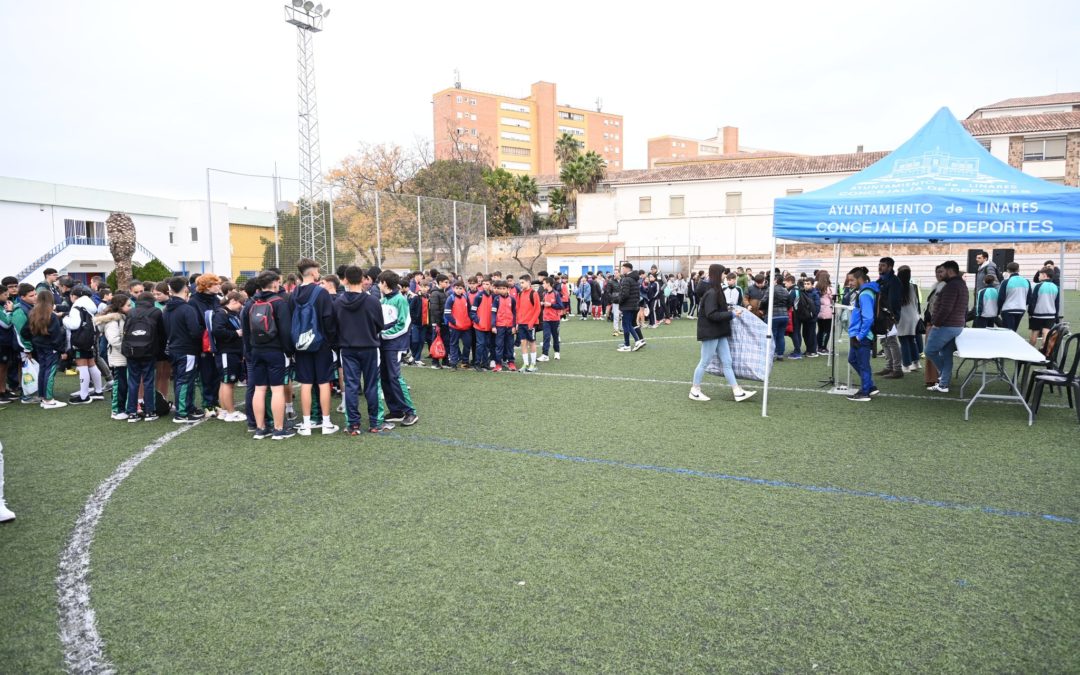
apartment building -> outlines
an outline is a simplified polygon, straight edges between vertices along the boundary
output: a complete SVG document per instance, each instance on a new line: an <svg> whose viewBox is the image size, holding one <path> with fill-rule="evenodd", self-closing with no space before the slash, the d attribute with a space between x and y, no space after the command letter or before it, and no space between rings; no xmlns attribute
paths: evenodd
<svg viewBox="0 0 1080 675"><path fill-rule="evenodd" d="M469 90L456 86L435 93L433 97L434 150L436 159L484 157L493 165L518 174L552 174L556 172L555 142L564 132L574 136L582 149L595 151L605 159L610 171L621 171L623 167L623 116L615 114L558 104L555 83L537 82L532 85L528 96L521 98Z"/></svg>

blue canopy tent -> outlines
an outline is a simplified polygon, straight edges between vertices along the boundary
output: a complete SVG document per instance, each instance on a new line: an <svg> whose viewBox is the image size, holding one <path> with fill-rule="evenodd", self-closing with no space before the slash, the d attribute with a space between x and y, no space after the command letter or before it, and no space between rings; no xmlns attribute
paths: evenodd
<svg viewBox="0 0 1080 675"><path fill-rule="evenodd" d="M1063 258L1065 241L1080 241L1080 189L1053 184L1024 173L995 158L964 129L947 108L942 108L907 142L871 166L824 189L774 200L772 270L775 266L776 239L818 243L929 243L1061 242ZM762 416L767 416L768 374L762 404Z"/></svg>

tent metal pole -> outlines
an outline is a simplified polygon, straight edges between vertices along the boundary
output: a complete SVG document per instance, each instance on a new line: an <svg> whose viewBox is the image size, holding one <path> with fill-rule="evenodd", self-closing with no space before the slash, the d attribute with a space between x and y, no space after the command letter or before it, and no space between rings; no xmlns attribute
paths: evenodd
<svg viewBox="0 0 1080 675"><path fill-rule="evenodd" d="M768 389L771 370L771 360L773 356L772 341L773 343L772 328L773 294L776 281L773 275L773 271L776 266L776 239L774 236L771 257L771 263L766 276L771 281L768 285L768 315L764 317L766 322L766 335L764 357L765 375L761 417L767 417L768 395Z"/></svg>
<svg viewBox="0 0 1080 675"><path fill-rule="evenodd" d="M830 385L835 386L836 381L835 377L836 373L836 354L837 336L836 332L837 324L837 312L834 301L830 330L830 343L827 347L829 355L830 365ZM834 289L839 287L840 266L842 245L839 241L836 245L835 259L836 258L835 276L833 278Z"/></svg>
<svg viewBox="0 0 1080 675"><path fill-rule="evenodd" d="M1059 286L1060 310L1063 322L1065 321L1066 311L1065 275L1065 267L1066 245L1065 241L1060 242L1059 259ZM1080 290L1080 284L1077 289Z"/></svg>

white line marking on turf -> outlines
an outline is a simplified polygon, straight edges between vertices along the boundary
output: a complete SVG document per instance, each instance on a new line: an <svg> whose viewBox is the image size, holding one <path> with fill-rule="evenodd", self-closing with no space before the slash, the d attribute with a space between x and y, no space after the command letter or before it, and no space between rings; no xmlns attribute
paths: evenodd
<svg viewBox="0 0 1080 675"><path fill-rule="evenodd" d="M608 376L568 373L537 372L528 374L546 376L607 381L678 385L692 385L689 381L626 377L618 376ZM937 398L912 394L887 393L883 392L878 396L889 398L899 398L961 403L968 403L969 399L953 398ZM813 388L781 387L770 385L769 390L774 391L805 393L826 393L824 388ZM1019 402L1003 401L987 401L987 403L1006 405L1019 405ZM1056 404L1044 404L1039 407L1052 408L1067 408L1067 406ZM706 381L702 384L708 386L727 386L720 383Z"/></svg>
<svg viewBox="0 0 1080 675"><path fill-rule="evenodd" d="M608 339L602 340L580 341L572 342L560 341L560 345L575 345L598 344L606 344L618 342L623 342L621 335L617 337L613 336ZM695 335L686 335L684 336L661 336L645 337L647 343L655 340L676 339L694 339Z"/></svg>
<svg viewBox="0 0 1080 675"><path fill-rule="evenodd" d="M87 501L75 525L67 545L61 554L57 582L60 635L67 671L71 673L115 673L115 668L104 655L104 644L97 630L95 613L90 604L90 586L88 579L90 568L90 551L96 526L100 520L105 507L114 492L139 464L171 440L200 424L203 420L195 424L187 425L161 436L119 466L106 480L101 483Z"/></svg>

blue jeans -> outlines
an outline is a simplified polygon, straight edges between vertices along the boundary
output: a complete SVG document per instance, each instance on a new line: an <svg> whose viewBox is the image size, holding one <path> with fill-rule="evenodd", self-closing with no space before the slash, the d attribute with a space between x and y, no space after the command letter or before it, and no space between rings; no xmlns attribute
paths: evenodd
<svg viewBox="0 0 1080 675"><path fill-rule="evenodd" d="M788 322L788 317L786 315L773 316L771 320L771 328L773 336L774 346L774 355L781 357L784 355L785 345L785 332Z"/></svg>
<svg viewBox="0 0 1080 675"><path fill-rule="evenodd" d="M848 363L856 370L861 382L859 393L868 394L875 389L873 381L873 374L870 363L873 341L870 339L859 339L856 346L854 346L849 350Z"/></svg>
<svg viewBox="0 0 1080 675"><path fill-rule="evenodd" d="M948 387L951 381L953 361L953 353L955 349L955 340L964 327L941 327L935 326L927 340L925 354L939 370L939 382L942 387Z"/></svg>
<svg viewBox="0 0 1080 675"><path fill-rule="evenodd" d="M700 347L700 359L693 375L693 386L699 386L702 382L706 368L714 355L719 358L725 378L730 387L739 386L732 368L732 361L729 338L723 337L717 339L703 340Z"/></svg>
<svg viewBox="0 0 1080 675"><path fill-rule="evenodd" d="M642 339L641 329L635 326L636 312L630 311L623 311L621 314L622 327L625 346L630 346L632 337L636 341Z"/></svg>

